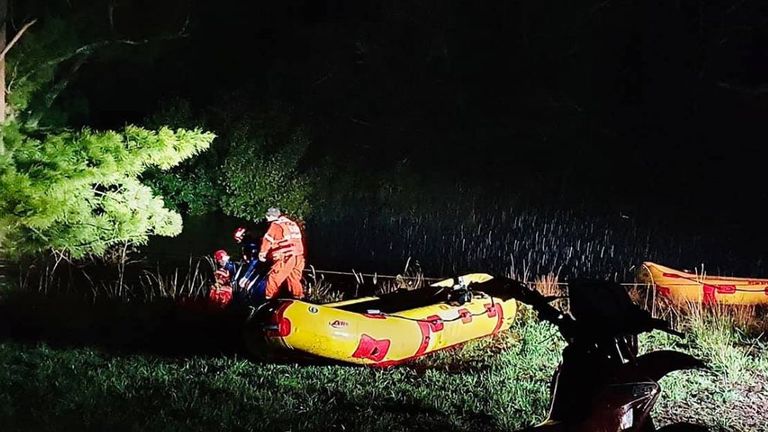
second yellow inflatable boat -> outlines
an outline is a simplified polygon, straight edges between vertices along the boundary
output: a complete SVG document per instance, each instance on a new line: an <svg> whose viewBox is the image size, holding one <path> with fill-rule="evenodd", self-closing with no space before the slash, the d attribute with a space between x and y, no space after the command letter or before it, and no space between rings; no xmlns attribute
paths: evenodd
<svg viewBox="0 0 768 432"><path fill-rule="evenodd" d="M421 289L320 305L297 300L280 300L266 313L261 336L252 333L251 337L263 337L270 346L338 361L382 367L396 365L438 350L508 329L515 318L517 307L515 300L505 293L470 291L471 295L462 302L449 300L449 293L460 293L471 283L485 282L493 278L486 274L469 274L436 283Z"/></svg>
<svg viewBox="0 0 768 432"><path fill-rule="evenodd" d="M768 279L714 276L694 274L681 271L651 262L646 262L642 264L650 275L652 283L659 294L678 302L688 301L709 304L715 303L748 305L761 304L768 304Z"/></svg>

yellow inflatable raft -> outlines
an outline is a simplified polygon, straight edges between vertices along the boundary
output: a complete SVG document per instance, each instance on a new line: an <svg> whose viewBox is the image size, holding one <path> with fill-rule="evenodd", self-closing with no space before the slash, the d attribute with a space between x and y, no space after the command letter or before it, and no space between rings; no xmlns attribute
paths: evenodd
<svg viewBox="0 0 768 432"><path fill-rule="evenodd" d="M333 360L372 366L392 366L473 339L494 334L509 328L515 317L517 306L515 301L505 293L491 293L471 291L471 299L463 303L447 301L449 292L458 293L472 282L479 283L493 279L489 274L469 274L436 283L425 288L320 305L297 300L281 300L271 307L262 323L262 334L268 345Z"/></svg>
<svg viewBox="0 0 768 432"><path fill-rule="evenodd" d="M652 283L659 294L678 302L688 301L701 302L707 304L719 303L726 304L740 304L744 305L757 304L768 304L768 279L698 275L677 270L650 262L642 263L650 275Z"/></svg>

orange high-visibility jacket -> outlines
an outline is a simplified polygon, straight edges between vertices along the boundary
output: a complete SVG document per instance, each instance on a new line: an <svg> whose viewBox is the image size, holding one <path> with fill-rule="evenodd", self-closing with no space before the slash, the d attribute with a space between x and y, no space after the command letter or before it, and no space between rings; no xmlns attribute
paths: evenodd
<svg viewBox="0 0 768 432"><path fill-rule="evenodd" d="M280 216L278 219L272 222L263 238L260 249L260 255L268 255L272 259L279 259L292 256L300 256L304 254L304 250L301 231L298 225L293 221L284 216Z"/></svg>

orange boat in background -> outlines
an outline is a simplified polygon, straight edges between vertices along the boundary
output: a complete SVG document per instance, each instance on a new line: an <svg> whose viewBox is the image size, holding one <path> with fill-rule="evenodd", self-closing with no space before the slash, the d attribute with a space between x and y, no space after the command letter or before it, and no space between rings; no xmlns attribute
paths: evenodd
<svg viewBox="0 0 768 432"><path fill-rule="evenodd" d="M643 265L648 271L655 289L661 296L669 298L677 302L692 301L707 304L713 304L717 303L724 304L745 305L768 304L768 279L736 277L711 276L704 274L695 274L681 271L650 262L644 262Z"/></svg>

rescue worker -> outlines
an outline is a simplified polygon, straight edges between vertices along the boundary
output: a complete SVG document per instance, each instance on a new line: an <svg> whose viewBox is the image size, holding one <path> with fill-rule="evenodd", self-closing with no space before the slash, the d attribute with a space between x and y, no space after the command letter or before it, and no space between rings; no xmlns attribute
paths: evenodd
<svg viewBox="0 0 768 432"><path fill-rule="evenodd" d="M288 288L292 297L299 299L304 298L304 292L301 280L305 264L303 239L301 230L297 223L283 215L278 208L269 208L266 213L266 220L270 223L266 233L263 237L258 256L259 261L264 262L269 258L272 263L267 279L265 291L265 299L269 300L277 296L283 282L287 282Z"/></svg>
<svg viewBox="0 0 768 432"><path fill-rule="evenodd" d="M253 236L245 227L239 227L234 231L233 236L236 242L241 245L241 249L243 264L243 271L238 276L236 285L242 289L247 302L256 303L263 301L266 282L265 276L261 270L260 263L257 256L259 249Z"/></svg>
<svg viewBox="0 0 768 432"><path fill-rule="evenodd" d="M213 307L220 308L224 308L231 302L233 294L233 283L236 276L236 267L225 250L217 250L214 254L214 259L218 268L214 273L214 278L215 282L210 288L208 296L209 302Z"/></svg>
<svg viewBox="0 0 768 432"><path fill-rule="evenodd" d="M233 237L235 241L239 244L241 248L241 252L244 258L249 257L254 251L258 251L259 246L256 239L250 231L244 227L238 227L233 233ZM253 258L256 258L255 253Z"/></svg>
<svg viewBox="0 0 768 432"><path fill-rule="evenodd" d="M259 262L257 256L259 248L252 234L245 227L238 227L233 234L233 238L241 247L241 252L244 269L242 273L237 281L237 285L242 288L247 288L253 283L258 275L256 271Z"/></svg>
<svg viewBox="0 0 768 432"><path fill-rule="evenodd" d="M224 250L217 250L214 254L214 259L218 267L215 274L219 274L223 278L225 274L230 284L233 284L236 279L237 273L237 267L234 262L232 262L228 253Z"/></svg>

